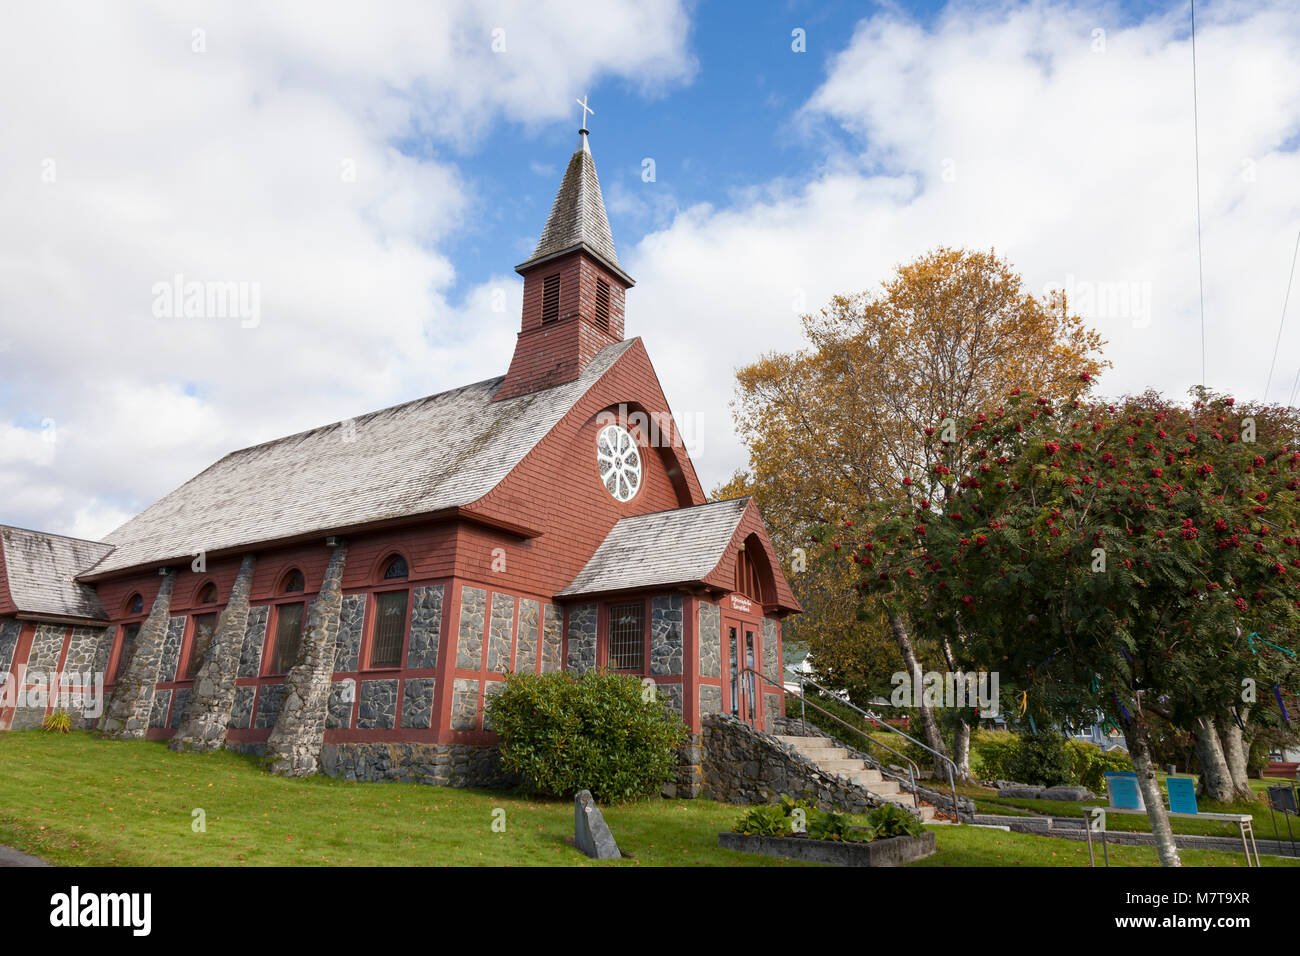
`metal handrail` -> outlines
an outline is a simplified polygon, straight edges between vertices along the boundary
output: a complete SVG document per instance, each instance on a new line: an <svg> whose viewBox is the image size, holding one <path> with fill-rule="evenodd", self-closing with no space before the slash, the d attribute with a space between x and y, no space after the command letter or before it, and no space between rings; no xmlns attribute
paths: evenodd
<svg viewBox="0 0 1300 956"><path fill-rule="evenodd" d="M858 713L877 726L897 734L917 746L928 752L947 766L954 818L960 819L959 804L955 787L955 782L957 769L955 763L951 758L883 721L870 712L858 707L849 701L842 700L832 691L813 681L802 674L789 671L800 679L801 689L801 698L806 698L803 685L811 685Z"/></svg>
<svg viewBox="0 0 1300 956"><path fill-rule="evenodd" d="M907 764L908 779L915 806L919 810L920 804L917 783L920 773L919 765L908 756L871 737L841 718L815 703L804 701L825 716L857 734L864 736L870 744L874 744L894 755ZM738 677L747 673L759 676L768 684L780 686L784 695L786 693L783 683L775 681L768 675L752 667L747 666L738 672ZM901 779L899 775L882 766L878 768L882 774L892 778ZM740 681L741 695L744 696L744 683ZM801 717L806 731L806 718Z"/></svg>
<svg viewBox="0 0 1300 956"><path fill-rule="evenodd" d="M810 685L856 712L876 726L900 736L931 754L946 764L952 798L952 810L955 818L960 819L959 804L955 787L956 765L952 759L889 724L882 721L874 714L838 697L835 693L787 666L786 671L800 680L801 720L806 727L806 716L802 708L811 703L816 710L855 732L863 735L869 741L898 756L909 763L909 777L914 767L919 777L919 767L909 758L879 741L814 703L807 701L805 685ZM751 667L746 667L740 673L750 672L760 677L769 684L780 687L785 695L784 681L775 679ZM912 781L914 799L919 807L915 776Z"/></svg>

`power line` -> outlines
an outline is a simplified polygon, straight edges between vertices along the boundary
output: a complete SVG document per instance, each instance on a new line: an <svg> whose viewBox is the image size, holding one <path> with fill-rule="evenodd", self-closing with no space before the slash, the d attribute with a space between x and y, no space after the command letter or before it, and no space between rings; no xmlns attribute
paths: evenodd
<svg viewBox="0 0 1300 956"><path fill-rule="evenodd" d="M1191 0L1191 43L1193 78L1194 140L1196 189L1198 262L1198 278L1200 301L1202 371L1201 376L1201 384L1204 388L1206 375L1206 351L1203 268L1202 230L1201 221L1201 197L1199 171L1199 123L1197 89L1196 47L1195 40L1195 0Z"/></svg>
<svg viewBox="0 0 1300 956"><path fill-rule="evenodd" d="M1266 401L1278 353L1293 281L1297 256L1300 252L1300 231L1298 231L1295 249L1293 253L1293 259L1289 273L1287 288L1284 300L1278 334L1275 343L1275 347L1263 396ZM1294 399L1294 387L1291 398Z"/></svg>

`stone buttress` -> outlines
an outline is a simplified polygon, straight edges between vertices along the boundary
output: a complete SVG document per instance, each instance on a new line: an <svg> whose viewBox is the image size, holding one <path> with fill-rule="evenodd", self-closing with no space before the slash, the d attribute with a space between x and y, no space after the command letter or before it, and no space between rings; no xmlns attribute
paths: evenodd
<svg viewBox="0 0 1300 956"><path fill-rule="evenodd" d="M225 609L221 613L204 659L197 672L175 735L168 744L171 750L215 751L223 747L234 704L240 656L249 616L249 598L256 561L255 555L245 555Z"/></svg>
<svg viewBox="0 0 1300 956"><path fill-rule="evenodd" d="M319 772L328 702L335 662L335 648L342 605L342 580L347 554L347 541L341 538L334 550L316 599L311 604L296 663L286 676L284 699L265 749L263 763L274 774L295 777L308 776Z"/></svg>
<svg viewBox="0 0 1300 956"><path fill-rule="evenodd" d="M170 619L170 604L175 582L175 573L168 568L149 615L141 629L134 652L123 675L116 683L106 711L102 728L103 736L113 739L143 739L147 734L153 700Z"/></svg>

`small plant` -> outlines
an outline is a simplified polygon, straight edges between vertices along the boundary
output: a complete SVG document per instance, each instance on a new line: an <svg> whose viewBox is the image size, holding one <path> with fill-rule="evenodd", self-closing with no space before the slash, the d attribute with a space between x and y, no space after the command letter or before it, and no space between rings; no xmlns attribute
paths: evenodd
<svg viewBox="0 0 1300 956"><path fill-rule="evenodd" d="M760 805L751 807L743 814L732 830L745 835L772 836L788 836L791 831L791 820L781 805Z"/></svg>
<svg viewBox="0 0 1300 956"><path fill-rule="evenodd" d="M813 839L860 843L870 842L876 838L876 831L872 826L858 827L853 825L851 817L847 813L814 810L809 815L807 827L808 836Z"/></svg>
<svg viewBox="0 0 1300 956"><path fill-rule="evenodd" d="M802 810L806 815L816 811L816 802L805 799L794 800L787 795L782 795L780 799L779 805L787 816L791 816L795 810Z"/></svg>
<svg viewBox="0 0 1300 956"><path fill-rule="evenodd" d="M72 716L61 707L43 717L42 728L45 732L68 734L72 728Z"/></svg>
<svg viewBox="0 0 1300 956"><path fill-rule="evenodd" d="M886 803L873 810L868 816L868 821L875 830L877 839L885 839L900 836L919 836L924 832L922 822L901 806L893 803Z"/></svg>

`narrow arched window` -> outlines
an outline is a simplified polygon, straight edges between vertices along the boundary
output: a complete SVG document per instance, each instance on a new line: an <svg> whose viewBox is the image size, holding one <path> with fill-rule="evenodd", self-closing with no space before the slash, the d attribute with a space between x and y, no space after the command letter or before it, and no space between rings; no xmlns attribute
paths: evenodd
<svg viewBox="0 0 1300 956"><path fill-rule="evenodd" d="M392 557L388 562L385 567L383 575L383 580L397 580L406 579L409 575L407 561L399 555Z"/></svg>
<svg viewBox="0 0 1300 956"><path fill-rule="evenodd" d="M215 584L209 583L201 590L198 600L198 604L213 604L217 603L218 597L218 592Z"/></svg>
<svg viewBox="0 0 1300 956"><path fill-rule="evenodd" d="M287 594L303 592L305 589L305 578L301 571L293 569L284 577L281 589L281 594Z"/></svg>
<svg viewBox="0 0 1300 956"><path fill-rule="evenodd" d="M135 594L127 601L125 611L126 615L131 616L138 615L143 613L143 598L140 593Z"/></svg>

